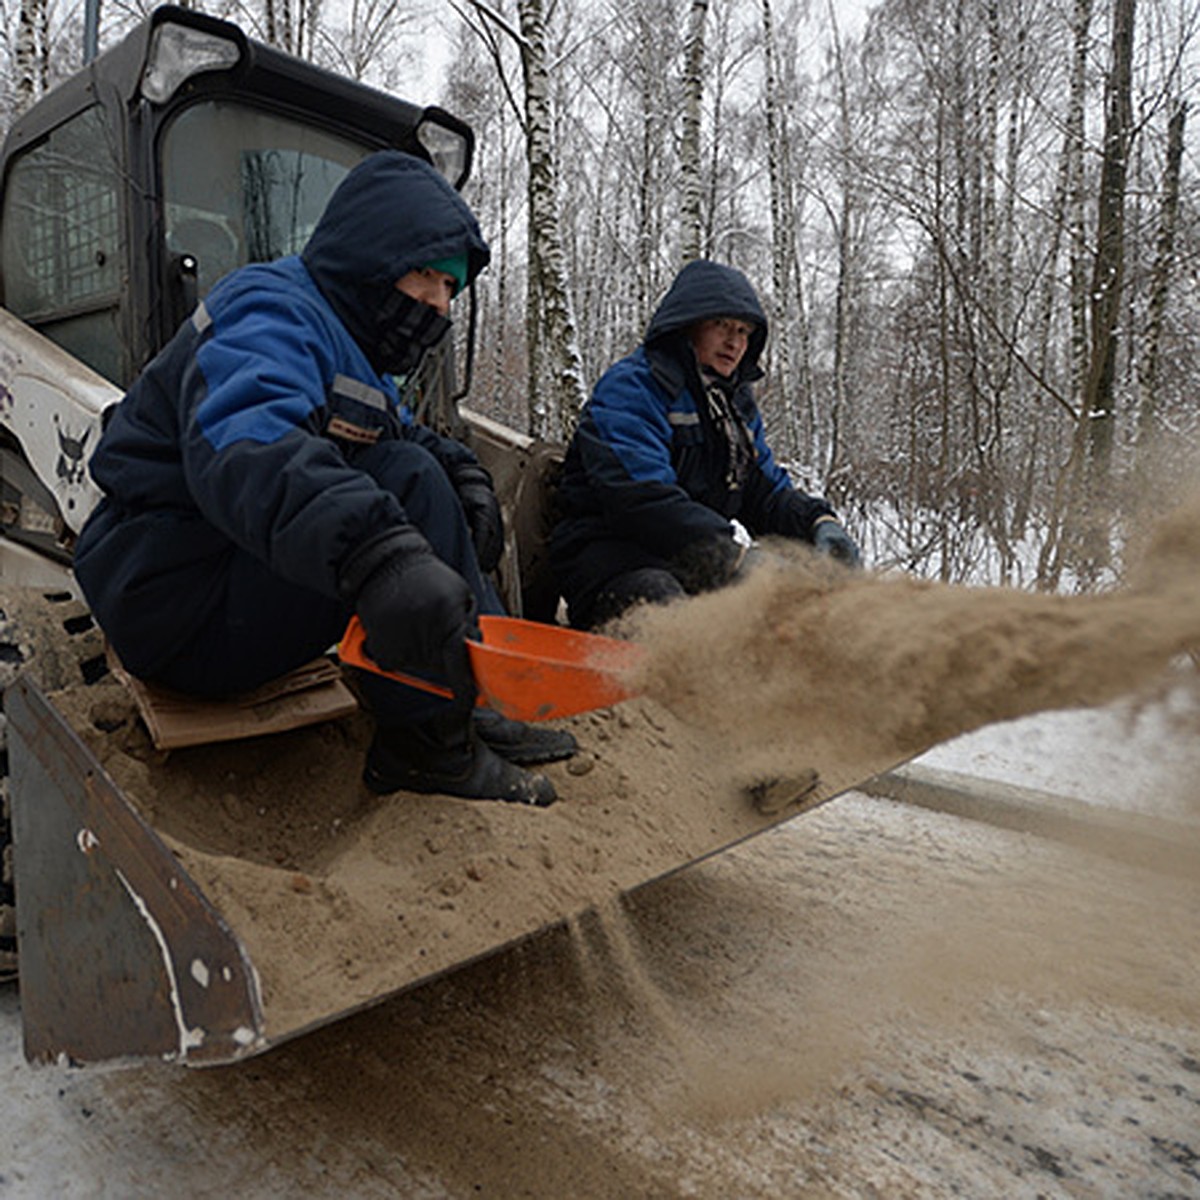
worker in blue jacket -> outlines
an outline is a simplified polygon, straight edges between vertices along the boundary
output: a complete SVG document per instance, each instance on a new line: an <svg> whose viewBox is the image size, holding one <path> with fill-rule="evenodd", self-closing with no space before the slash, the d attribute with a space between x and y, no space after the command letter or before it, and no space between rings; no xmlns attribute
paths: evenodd
<svg viewBox="0 0 1200 1200"><path fill-rule="evenodd" d="M722 586L739 572L751 537L773 535L802 540L849 565L859 565L860 552L827 501L796 489L768 446L752 390L767 337L767 320L754 289L742 272L714 261L696 260L683 267L653 315L640 348L611 367L598 381L569 445L558 492L561 516L551 535L550 558L573 625L586 629L606 622L639 601L662 602Z"/></svg>
<svg viewBox="0 0 1200 1200"><path fill-rule="evenodd" d="M377 722L363 778L379 794L401 789L545 805L556 798L550 780L519 765L565 757L576 749L569 733L512 722L487 709L473 716L475 693L466 642L477 635L476 614L501 610L487 575L502 553L504 530L490 476L467 447L416 424L400 402L394 377L408 375L448 331L450 300L486 266L490 255L473 213L449 183L424 161L395 150L370 155L343 178L301 255L239 269L216 286L114 409L89 466L104 496L79 536L74 569L94 615L127 669L138 677L200 697L221 698L254 688L305 663L336 643L354 612L365 626L368 651L380 665L451 686L452 702L363 671L357 680Z"/></svg>

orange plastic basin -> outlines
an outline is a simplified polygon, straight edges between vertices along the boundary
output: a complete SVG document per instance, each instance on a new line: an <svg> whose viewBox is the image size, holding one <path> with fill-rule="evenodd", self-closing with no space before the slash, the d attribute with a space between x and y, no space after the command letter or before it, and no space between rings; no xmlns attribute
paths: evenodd
<svg viewBox="0 0 1200 1200"><path fill-rule="evenodd" d="M525 721L551 720L613 705L634 695L629 677L644 657L644 650L636 644L556 626L512 617L484 616L479 619L482 641L467 642L480 701L513 719ZM383 670L364 653L365 633L357 617L352 618L338 650L343 661L441 696L451 696L448 688L404 673Z"/></svg>

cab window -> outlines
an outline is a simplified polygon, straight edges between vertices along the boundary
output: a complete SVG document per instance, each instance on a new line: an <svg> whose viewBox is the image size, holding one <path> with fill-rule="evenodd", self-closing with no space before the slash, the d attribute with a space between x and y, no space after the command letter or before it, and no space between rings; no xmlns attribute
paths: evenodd
<svg viewBox="0 0 1200 1200"><path fill-rule="evenodd" d="M111 380L120 380L123 369L120 334L121 279L119 173L112 131L101 107L94 106L74 116L12 161L5 191L2 227L5 306Z"/></svg>
<svg viewBox="0 0 1200 1200"><path fill-rule="evenodd" d="M283 116L224 100L206 100L184 109L167 127L162 142L162 180L168 253L193 255L196 259L198 291L202 297L220 277L246 262L269 261L301 251L323 211L330 196L347 172L369 152L367 147Z"/></svg>

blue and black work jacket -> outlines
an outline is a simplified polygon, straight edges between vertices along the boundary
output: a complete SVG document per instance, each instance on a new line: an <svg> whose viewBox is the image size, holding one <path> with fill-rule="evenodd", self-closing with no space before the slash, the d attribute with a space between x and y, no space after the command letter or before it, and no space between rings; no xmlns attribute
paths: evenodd
<svg viewBox="0 0 1200 1200"><path fill-rule="evenodd" d="M568 447L558 492L561 518L552 537L553 558L568 595L584 579L598 579L613 565L629 563L629 556L615 551L607 560L605 548L621 542L636 545L651 560L673 563L699 543L730 544L735 518L754 536L775 535L810 540L817 517L833 512L829 503L796 489L768 446L751 385L763 375L758 362L767 338L767 320L752 286L740 271L702 259L685 266L655 312L640 348L608 369L596 385ZM721 316L741 318L755 327L734 379L715 381L702 375L687 332L698 321ZM728 561L729 555L696 556L716 564Z"/></svg>
<svg viewBox="0 0 1200 1200"><path fill-rule="evenodd" d="M358 549L410 523L398 499L355 466L355 453L386 438L419 440L447 467L475 458L467 448L414 423L393 382L371 360L382 334L374 319L399 278L428 262L465 253L472 279L489 259L474 215L451 186L427 164L409 155L384 150L338 188L301 255L244 267L219 282L115 408L89 465L104 497L82 531L76 548L75 571L89 603L114 644L137 644L144 664L160 646L163 659L220 604L224 562L234 550L246 551L284 579L328 596L338 596L342 566Z"/></svg>

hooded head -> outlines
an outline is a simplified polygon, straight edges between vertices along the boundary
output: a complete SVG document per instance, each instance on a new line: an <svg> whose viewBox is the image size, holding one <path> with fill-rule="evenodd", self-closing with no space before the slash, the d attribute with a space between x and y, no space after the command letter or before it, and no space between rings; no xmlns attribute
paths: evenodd
<svg viewBox="0 0 1200 1200"><path fill-rule="evenodd" d="M432 265L453 275L460 287L469 284L487 264L491 256L474 214L456 190L427 162L399 151L375 152L352 169L333 194L301 256L314 281L373 364L380 370L397 370L397 321L426 341L436 330L407 310L419 301L397 301L396 282L413 270ZM440 265L454 262L456 270ZM407 331L400 340L412 339Z"/></svg>
<svg viewBox="0 0 1200 1200"><path fill-rule="evenodd" d="M693 260L680 271L650 320L644 339L647 347L689 346L688 331L698 322L712 318L729 317L746 321L754 327L737 373L741 379L753 379L759 375L758 361L767 340L767 319L753 286L743 273L734 268L708 260Z"/></svg>

